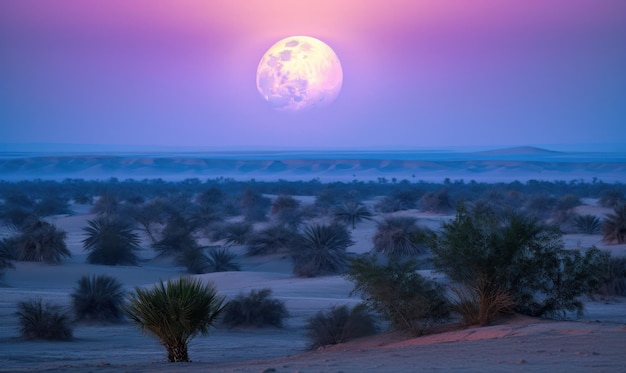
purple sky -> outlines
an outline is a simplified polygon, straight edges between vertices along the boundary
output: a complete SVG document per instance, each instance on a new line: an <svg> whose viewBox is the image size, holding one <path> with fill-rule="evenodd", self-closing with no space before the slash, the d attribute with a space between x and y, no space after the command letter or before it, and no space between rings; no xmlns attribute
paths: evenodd
<svg viewBox="0 0 626 373"><path fill-rule="evenodd" d="M154 0L1 0L0 5L0 143L60 143L257 148L264 147L314 148L495 146L626 143L626 1L622 0L405 0L220 1ZM340 58L344 73L343 88L336 101L327 108L295 114L273 111L256 91L255 74L260 57L275 41L291 35L310 35L328 43Z"/></svg>

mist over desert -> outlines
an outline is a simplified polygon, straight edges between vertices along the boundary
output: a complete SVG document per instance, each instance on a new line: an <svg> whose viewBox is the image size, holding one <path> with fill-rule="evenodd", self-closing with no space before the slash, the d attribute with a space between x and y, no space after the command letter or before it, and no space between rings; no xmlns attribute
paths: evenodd
<svg viewBox="0 0 626 373"><path fill-rule="evenodd" d="M105 372L122 371L309 372L416 371L429 370L452 371L523 371L616 372L625 370L624 345L626 338L626 298L619 296L584 297L585 311L582 316L568 314L565 321L516 315L503 316L487 327L462 326L456 317L421 336L384 329L375 335L311 351L307 349L306 322L319 311L342 305L354 306L362 300L352 292L353 284L341 275L304 278L294 275L292 261L285 252L256 256L247 255L245 245L229 246L241 267L240 271L206 273L193 276L215 284L220 294L230 298L253 289L271 288L273 296L285 302L289 315L282 328L260 327L229 328L219 325L206 337L197 337L188 345L192 362L181 365L167 362L164 350L155 338L144 335L131 323L76 323L72 341L61 342L20 340L15 312L17 303L27 298L36 297L70 307L71 295L80 276L104 274L117 278L127 291L187 275L185 268L177 265L170 259L157 257L146 234L141 232L140 264L136 266L87 264L82 242L87 221L96 218L92 205L71 201L69 214L46 216L46 220L67 233L66 242L71 256L56 264L14 261L15 269L8 269L0 288L0 371L96 371ZM130 178L148 183L158 174L175 185L180 180L209 180L223 172L223 177L259 183L310 183L388 187L404 185L408 188L429 184L456 183L505 186L515 180L521 185L532 185L533 181L576 183L603 183L620 186L625 179L626 162L620 153L611 158L591 157L574 153L552 153L536 148L515 148L489 153L476 153L473 160L465 154L456 156L426 155L419 160L379 154L341 159L324 158L317 154L296 157L292 154L256 156L269 159L234 159L228 154L217 160L175 156L159 157L118 155L6 156L0 160L0 172L5 183L31 179L99 179L104 183L111 178ZM416 218L419 224L435 229L454 218L454 211L442 213L427 211L419 207L393 212L378 212L381 196L371 196L361 202L375 214L373 220L359 222L350 233L355 244L347 249L352 256L370 252L377 223L387 216L408 216ZM574 250L592 247L610 251L614 256L626 256L626 245L606 244L599 233L589 235L569 232L563 235L564 248ZM612 209L599 206L597 198L582 198L572 213L603 218ZM431 269L422 269L418 272L443 284L448 282L444 275ZM317 196L293 194L302 206L313 206ZM211 241L205 233L197 233L198 240L204 245L224 245L221 241ZM2 239L11 236L15 231L4 225L0 231ZM268 221L255 223L255 230L267 226L273 217L268 213ZM280 193L263 195L274 201Z"/></svg>

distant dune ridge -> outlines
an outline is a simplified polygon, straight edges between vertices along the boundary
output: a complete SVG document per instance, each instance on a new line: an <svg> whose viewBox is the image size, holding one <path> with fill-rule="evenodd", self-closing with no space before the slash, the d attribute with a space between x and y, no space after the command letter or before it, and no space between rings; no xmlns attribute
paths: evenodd
<svg viewBox="0 0 626 373"><path fill-rule="evenodd" d="M599 153L579 152L562 152L527 146L475 152L425 151L316 151L176 152L132 153L113 152L109 154L12 152L0 153L0 178L13 181L37 178L62 180L66 178L107 179L111 177L140 179L159 178L170 180L180 180L188 178L209 178L226 177L241 180L255 179L260 180L302 180L319 179L323 181L369 181L381 178L414 181L441 181L447 178L454 180L493 182L527 181L532 179L543 180L591 180L595 178L609 182L626 182L626 152Z"/></svg>

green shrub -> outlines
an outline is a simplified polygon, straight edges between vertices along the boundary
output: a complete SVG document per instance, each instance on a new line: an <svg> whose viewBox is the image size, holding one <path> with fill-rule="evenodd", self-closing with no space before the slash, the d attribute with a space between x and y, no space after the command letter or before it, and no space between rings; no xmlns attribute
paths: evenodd
<svg viewBox="0 0 626 373"><path fill-rule="evenodd" d="M354 244L347 229L343 225L337 224L324 225L316 224L311 226L306 227L304 231L293 243L291 249L292 258L294 263L294 273L299 276L306 277L314 277L320 275L331 275L345 272L348 260L346 248Z"/></svg>
<svg viewBox="0 0 626 373"><path fill-rule="evenodd" d="M516 305L513 296L502 285L490 283L488 279L482 276L460 283L451 285L451 289L453 296L450 300L451 306L451 310L461 315L465 324L470 325L486 325L493 321L499 315L505 313L511 313Z"/></svg>
<svg viewBox="0 0 626 373"><path fill-rule="evenodd" d="M583 254L574 250L564 250L560 232L555 227L540 223L538 219L516 214L501 216L491 213L471 213L460 207L454 220L444 224L439 234L431 236L430 243L434 255L433 260L436 267L454 281L459 282L471 287L481 277L489 284L498 284L514 298L516 311L533 316L565 317L567 311L583 312L583 305L579 298L582 294L590 294L598 287L603 278L602 273L605 260L598 249L590 249Z"/></svg>
<svg viewBox="0 0 626 373"><path fill-rule="evenodd" d="M310 349L317 349L324 346L342 343L354 339L374 334L376 331L376 325L374 319L364 304L360 304L352 308L345 305L334 307L327 311L319 311L316 315L309 319L306 326Z"/></svg>
<svg viewBox="0 0 626 373"><path fill-rule="evenodd" d="M124 306L123 310L140 329L158 338L167 351L169 362L189 362L188 349L188 343L198 334L207 335L223 308L223 299L212 284L206 284L196 279L180 278L176 280L169 280L165 283L161 282L148 290L136 288L135 293L131 294L128 304Z"/></svg>
<svg viewBox="0 0 626 373"><path fill-rule="evenodd" d="M18 303L16 315L18 318L20 327L19 331L22 338L27 339L62 340L71 340L73 332L71 324L71 316L60 306L45 302L41 299L30 299Z"/></svg>
<svg viewBox="0 0 626 373"><path fill-rule="evenodd" d="M114 322L122 320L123 314L120 307L123 304L125 293L121 284L115 278L105 275L99 275L95 276L84 276L79 279L78 286L71 295L73 309L78 320L91 321L110 321Z"/></svg>
<svg viewBox="0 0 626 373"><path fill-rule="evenodd" d="M382 316L384 320L389 321L394 329L401 330L409 330L417 334L421 334L430 326L445 319L449 316L449 309L442 287L433 281L425 278L416 272L416 262L412 260L404 261L392 258L385 264L379 264L373 255L366 255L358 258L352 259L347 276L355 285L353 293L360 294L367 305Z"/></svg>
<svg viewBox="0 0 626 373"><path fill-rule="evenodd" d="M222 323L230 327L243 326L253 326L260 327L268 325L278 327L282 327L283 319L289 316L287 309L283 301L271 297L272 289L266 288L258 290L252 290L247 294L240 293L232 300L227 303L223 314Z"/></svg>

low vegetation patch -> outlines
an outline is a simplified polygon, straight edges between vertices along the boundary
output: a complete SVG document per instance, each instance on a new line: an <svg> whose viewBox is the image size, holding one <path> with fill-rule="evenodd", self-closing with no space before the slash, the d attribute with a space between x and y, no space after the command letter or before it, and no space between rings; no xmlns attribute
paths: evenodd
<svg viewBox="0 0 626 373"><path fill-rule="evenodd" d="M31 299L24 301L18 303L16 315L18 318L20 336L24 339L35 339L64 341L72 339L73 331L70 314L60 306L52 303L45 302L39 298L37 299Z"/></svg>
<svg viewBox="0 0 626 373"><path fill-rule="evenodd" d="M351 308L346 305L334 307L327 311L321 310L316 315L309 319L306 326L309 343L309 349L317 349L329 345L337 344L376 333L376 325L375 320L369 311L366 305L360 304Z"/></svg>
<svg viewBox="0 0 626 373"><path fill-rule="evenodd" d="M252 290L247 294L240 293L232 300L228 302L224 310L222 321L223 324L229 327L246 326L262 327L267 326L282 327L283 321L289 314L284 302L272 297L272 291L268 288L257 290Z"/></svg>

